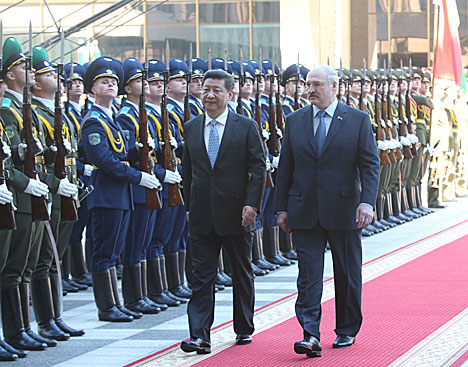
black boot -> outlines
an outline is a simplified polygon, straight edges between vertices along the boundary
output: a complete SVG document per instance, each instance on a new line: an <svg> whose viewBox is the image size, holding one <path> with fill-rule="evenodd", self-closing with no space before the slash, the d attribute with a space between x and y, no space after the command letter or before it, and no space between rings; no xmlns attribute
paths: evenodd
<svg viewBox="0 0 468 367"><path fill-rule="evenodd" d="M98 316L100 321L121 322L131 322L134 318L124 313L117 308L114 298L114 294L109 270L105 270L107 271L92 273L93 285L93 290L97 308L98 308Z"/></svg>
<svg viewBox="0 0 468 367"><path fill-rule="evenodd" d="M400 191L401 201L401 210L404 215L413 219L415 219L421 216L411 211L409 205L407 193L406 188L402 187Z"/></svg>
<svg viewBox="0 0 468 367"><path fill-rule="evenodd" d="M136 312L126 308L121 302L120 300L120 296L119 292L118 283L117 269L114 267L115 268L110 268L109 270L111 281L112 288L116 307L122 312L133 317L135 319L139 319L144 315L140 312ZM123 271L123 266L122 269Z"/></svg>
<svg viewBox="0 0 468 367"><path fill-rule="evenodd" d="M158 256L157 258L147 259L147 270L148 292L148 298L157 304L161 304L166 305L169 307L177 307L182 303L168 296L163 292L168 289L163 288L163 284L161 270L160 259Z"/></svg>
<svg viewBox="0 0 468 367"><path fill-rule="evenodd" d="M64 341L70 339L70 334L63 332L56 324L54 320L54 314L52 296L51 285L48 277L41 279L33 279L31 285L33 306L36 319L38 326L38 334L44 338L60 341Z"/></svg>
<svg viewBox="0 0 468 367"><path fill-rule="evenodd" d="M183 304L188 303L188 299L183 297L179 297L169 291L168 280L166 269L167 269L165 256L158 257L160 264L161 278L163 286L163 294L175 300L180 302L180 304Z"/></svg>
<svg viewBox="0 0 468 367"><path fill-rule="evenodd" d="M16 355L20 358L24 358L27 357L27 351L19 350L13 347L7 343L3 340L0 339L0 346L6 351L11 354Z"/></svg>
<svg viewBox="0 0 468 367"><path fill-rule="evenodd" d="M165 254L165 261L167 277L168 286L169 292L180 298L185 298L187 299L191 297L191 293L187 292L184 288L181 287L181 283L179 271L178 253L171 254Z"/></svg>
<svg viewBox="0 0 468 367"><path fill-rule="evenodd" d="M191 297L192 292L190 288L185 284L185 277L186 261L186 257L187 251L184 249L182 249L178 251L178 265L179 273L180 285L190 296Z"/></svg>
<svg viewBox="0 0 468 367"><path fill-rule="evenodd" d="M125 307L130 310L134 312L145 314L156 314L162 310L158 307L154 307L144 301L143 298L141 280L141 272L140 263L132 265L124 265L122 275L122 288L124 303Z"/></svg>
<svg viewBox="0 0 468 367"><path fill-rule="evenodd" d="M269 273L269 271L267 270L262 269L258 267L255 263L251 263L253 274L256 276L263 276Z"/></svg>
<svg viewBox="0 0 468 367"><path fill-rule="evenodd" d="M85 331L82 329L75 329L69 326L63 321L62 316L62 308L58 278L58 274L51 274L50 277L52 296L53 305L54 313L54 319L57 326L64 332L68 334L73 337L81 336L85 334Z"/></svg>
<svg viewBox="0 0 468 367"><path fill-rule="evenodd" d="M87 290L87 285L81 284L75 282L71 279L69 278L70 274L70 246L67 246L64 256L63 256L61 264L62 278L69 286L76 288L80 291Z"/></svg>
<svg viewBox="0 0 468 367"><path fill-rule="evenodd" d="M10 288L4 287L1 290L1 308L3 332L6 342L14 348L22 350L44 350L47 348L47 344L38 342L25 333L23 322L22 313L20 293L18 285Z"/></svg>
<svg viewBox="0 0 468 367"><path fill-rule="evenodd" d="M410 211L421 216L426 215L426 213L419 210L417 207L415 199L415 194L414 187L410 186L409 186L407 187L406 188L406 192L408 200L408 206Z"/></svg>
<svg viewBox="0 0 468 367"><path fill-rule="evenodd" d="M141 281L143 300L151 306L156 307L163 311L167 310L168 306L167 304L163 304L154 302L150 299L148 297L147 276L147 262L148 261L144 260L140 262L141 276Z"/></svg>
<svg viewBox="0 0 468 367"><path fill-rule="evenodd" d="M428 214L433 213L433 210L427 208L422 205L422 199L421 188L421 184L419 184L415 186L415 193L417 205L419 209L428 213Z"/></svg>
<svg viewBox="0 0 468 367"><path fill-rule="evenodd" d="M92 286L92 280L90 274L88 273L83 254L83 248L81 243L76 244L69 244L70 260L70 271L72 278L72 280L76 283L87 286Z"/></svg>
<svg viewBox="0 0 468 367"><path fill-rule="evenodd" d="M397 217L398 212L395 212L394 194L389 192L385 194L385 205L387 209L386 210L388 209L389 215L388 217L385 217L386 220L397 225L405 223L405 221ZM397 196L396 192L395 196Z"/></svg>
<svg viewBox="0 0 468 367"><path fill-rule="evenodd" d="M407 222L412 220L413 218L412 217L408 217L402 213L402 204L403 206L401 195L399 195L399 192L392 192L391 194L393 210L394 216L404 222Z"/></svg>
<svg viewBox="0 0 468 367"><path fill-rule="evenodd" d="M279 238L275 238L280 234L275 231L275 227L268 228L263 228L263 247L266 260L271 263L276 264L282 266L288 266L292 264L292 262L286 259L279 254L279 243L278 245Z"/></svg>
<svg viewBox="0 0 468 367"><path fill-rule="evenodd" d="M273 264L265 260L263 252L263 230L261 228L253 232L252 260L252 262L261 269L271 271L278 269L280 266L276 264Z"/></svg>
<svg viewBox="0 0 468 367"><path fill-rule="evenodd" d="M291 234L285 232L281 230L279 232L279 242L280 250L287 259L292 260L297 260L297 254L293 247Z"/></svg>

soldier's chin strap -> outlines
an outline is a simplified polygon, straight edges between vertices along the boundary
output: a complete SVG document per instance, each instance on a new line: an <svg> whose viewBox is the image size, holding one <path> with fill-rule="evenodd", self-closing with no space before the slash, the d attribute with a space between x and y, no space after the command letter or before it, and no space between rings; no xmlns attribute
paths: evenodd
<svg viewBox="0 0 468 367"><path fill-rule="evenodd" d="M63 302L62 277L60 263L59 256L56 243L51 226L49 221L44 221L45 227L50 241L52 246L56 267L58 278L58 286L59 288L58 293L60 301L59 303L60 311L60 315L62 314L63 310ZM58 317L58 315L55 316Z"/></svg>

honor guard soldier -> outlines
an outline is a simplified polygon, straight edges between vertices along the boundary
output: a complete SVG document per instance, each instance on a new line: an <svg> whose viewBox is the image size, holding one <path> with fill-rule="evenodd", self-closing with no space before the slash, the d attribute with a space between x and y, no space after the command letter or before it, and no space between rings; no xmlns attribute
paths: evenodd
<svg viewBox="0 0 468 367"><path fill-rule="evenodd" d="M81 138L86 156L95 167L91 175L90 182L96 189L88 196L88 208L90 209L93 228L93 250L91 264L91 269L93 281L93 288L99 319L105 321L128 322L141 315L127 309L120 303L115 264L125 244L130 220L130 212L133 208L131 184L142 186L149 189L156 189L161 185L155 176L130 167L129 160L137 161L136 152L128 150L128 138L114 118L111 108L112 102L116 97L123 80L123 72L121 63L110 57L100 57L90 65L85 75L85 89L92 92L97 99L82 122Z"/></svg>
<svg viewBox="0 0 468 367"><path fill-rule="evenodd" d="M282 83L285 89L285 94L283 102L283 111L286 116L295 111L295 99L296 93L299 97L304 93L305 87L305 78L303 78L300 67L298 74L298 70L297 64L292 64L283 72L283 76Z"/></svg>
<svg viewBox="0 0 468 367"><path fill-rule="evenodd" d="M33 95L32 105L42 124L44 132L46 147L52 152L58 150L55 134L62 134L63 143L66 150L65 166L66 178L60 179L60 184L56 194L52 193L51 214L50 223L56 243L58 256L62 263L68 248L68 243L74 223L61 215L62 197L67 197L74 202L74 206L78 205L75 199L78 191L77 185L76 160L77 156L76 131L72 123L61 112L61 105L58 106L61 119L61 131L55 131L54 126L56 107L54 100L57 93L62 94L57 89L60 84L56 81L59 76L49 62L47 53L43 48L35 47L33 50L32 61L35 72L35 83L30 87ZM53 246L48 235L44 232L40 245L31 249L30 258L35 258L35 267L29 262L25 272L32 272L32 279L31 286L33 305L38 325L39 334L45 338L57 340L66 340L71 336L80 336L84 334L84 330L72 329L61 320L61 295L58 280L57 267L54 260ZM52 161L45 164L46 169L49 174L54 175L56 162Z"/></svg>
<svg viewBox="0 0 468 367"><path fill-rule="evenodd" d="M276 138L276 152L269 150L269 155L268 157L273 169L277 169L279 160L278 137L282 132L277 128L275 98L277 91L276 75L280 72L277 65L273 65L271 60L264 59L262 62L262 73L264 76L264 90L261 96L262 117L265 116L265 129L268 133L267 146L271 148L270 139ZM274 201L275 191L273 186L270 190L268 199L264 197L264 206L262 222L263 230L263 248L266 260L273 264L283 266L287 266L292 264L291 260L283 256L280 252L280 234L279 227L276 222L276 216L274 212ZM272 115L270 120L270 93L271 95L271 102L274 107L272 111ZM286 252L292 251L292 248L288 248ZM294 257L295 253L290 253L291 257ZM275 130L274 135L272 129L274 128Z"/></svg>
<svg viewBox="0 0 468 367"><path fill-rule="evenodd" d="M185 285L184 278L186 258L187 234L187 221L185 209L183 205L174 206L173 215L176 217L174 226L168 242L164 247L165 261L169 291L178 297L189 299L191 295L191 290ZM184 109L184 100L186 95L187 79L189 69L186 63L180 59L174 58L169 61L169 79L167 85L167 106L170 122L178 128L182 141L183 139ZM176 151L176 161L179 174L181 171L182 144Z"/></svg>
<svg viewBox="0 0 468 367"><path fill-rule="evenodd" d="M208 65L203 59L197 58L192 58L192 71L191 80L189 84L190 99L189 100L191 112L192 117L198 116L204 112L204 109L200 98L202 90L202 81L204 73L208 70ZM186 60L186 64L189 65L190 60Z"/></svg>
<svg viewBox="0 0 468 367"><path fill-rule="evenodd" d="M29 299L30 273L25 273L25 268L33 262L32 267L36 266L34 260L29 258L29 254L34 246L39 246L42 238L44 223L40 221L33 221L32 196L40 198L42 210L45 204L43 200L48 194L49 188L56 193L60 182L55 176L44 172L43 168L45 163L53 162L53 152L46 150L42 126L35 112L31 110L33 139L36 167L40 169L37 176L46 183L27 175L25 169L27 146L24 142L24 128L28 117L23 115L23 103L29 103L29 91L26 87L34 83L34 75L29 62L24 55L20 44L15 38L9 37L3 45L3 66L1 75L8 87L4 95L0 108L0 115L4 123L12 152L12 166L9 172L9 186L15 197L15 205L17 209L15 216L17 229L12 233L11 242L14 246L10 247L6 263L1 274L1 298L3 331L6 342L18 349L25 350L43 350L49 345L57 344L52 341L48 344L45 339L33 332L30 325L29 310ZM24 102L23 97L27 98Z"/></svg>
<svg viewBox="0 0 468 367"><path fill-rule="evenodd" d="M250 119L254 119L254 112L252 109L251 104L250 97L253 91L253 87L255 79L255 71L253 67L249 63L244 61L242 64L241 69L243 72L243 84L240 88L240 92L242 99L242 103L243 115Z"/></svg>
<svg viewBox="0 0 468 367"><path fill-rule="evenodd" d="M230 101L228 101L228 107L231 112L237 113L238 107L240 112L242 112L242 100L240 96L240 88L241 72L240 63L236 61L232 60L227 61L231 70L234 81L234 85L232 91L232 97Z"/></svg>
<svg viewBox="0 0 468 367"><path fill-rule="evenodd" d="M142 256L150 242L155 225L156 215L156 209L146 209L146 191L144 187L137 185L131 185L134 209L130 212L130 221L128 234L121 258L123 267L122 276L122 288L125 307L131 311L147 314L155 314L161 311L160 307L150 300L143 297L142 286L141 266ZM142 79L143 66L137 59L130 57L123 62L123 82L119 94L126 95L126 99L122 102L121 107L116 119L127 137L129 150L139 148L140 140L139 101L142 91L149 96L149 89L148 82ZM155 148L155 141L159 141L153 124L148 124L148 146L152 152ZM154 169L157 178L162 181L165 173L158 169ZM136 169L140 169L140 161L133 165Z"/></svg>
<svg viewBox="0 0 468 367"><path fill-rule="evenodd" d="M70 272L75 283L91 286L92 284L91 276L88 271L92 247L91 234L92 232L89 212L87 206L87 201L85 197L80 203L78 211L78 220L75 222L69 242L70 262ZM66 99L64 111L69 120L73 122L78 137L81 128L82 116L82 108L80 104L80 99L84 92L84 86L83 82L86 69L78 63L68 63L64 67L66 90ZM80 186L80 193L87 189L89 184L89 179L93 168L85 158L83 153L83 149L79 140L77 140L79 155L79 159L76 160L76 165ZM86 238L85 242L86 264L84 260L82 241L83 232L86 227ZM69 274L66 274L67 279Z"/></svg>
<svg viewBox="0 0 468 367"><path fill-rule="evenodd" d="M187 299L178 297L168 291L168 285L164 252L164 248L168 243L170 239L176 218L174 211L179 210L170 205L169 192L169 185L172 184L178 185L182 179L178 171L166 170L163 180L161 195L162 203L162 207L157 213L155 225L150 245L146 252L148 291L148 298L158 304L166 305L170 307L176 307L183 303L187 303ZM159 144L161 148L158 152L158 162L155 164L166 168L166 157L161 151L165 149L164 134L164 130L161 107L162 99L165 93L165 80L166 65L158 60L148 60L148 76L147 80L149 84L150 92L147 99L148 122L154 126L157 132ZM177 126L169 121L167 121L169 144L171 152L171 156L174 157L174 152L181 144L181 140Z"/></svg>

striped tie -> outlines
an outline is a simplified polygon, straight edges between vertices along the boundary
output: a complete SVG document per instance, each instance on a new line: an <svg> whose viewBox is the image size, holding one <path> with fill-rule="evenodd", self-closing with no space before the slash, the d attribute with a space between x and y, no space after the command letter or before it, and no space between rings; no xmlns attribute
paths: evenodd
<svg viewBox="0 0 468 367"><path fill-rule="evenodd" d="M216 127L217 121L215 120L211 120L210 123L211 126L210 131L208 145L208 156L212 167L212 169L214 165L218 154L220 141L219 143L219 136L218 131Z"/></svg>

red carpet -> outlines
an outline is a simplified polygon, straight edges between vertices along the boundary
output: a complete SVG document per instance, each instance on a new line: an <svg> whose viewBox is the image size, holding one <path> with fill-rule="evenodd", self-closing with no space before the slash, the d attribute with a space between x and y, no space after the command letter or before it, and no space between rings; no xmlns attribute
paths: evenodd
<svg viewBox="0 0 468 367"><path fill-rule="evenodd" d="M295 354L293 350L294 341L302 339L302 331L296 319L292 318L254 336L252 345L243 346L233 346L198 363L194 366L304 366L377 366L387 366L437 329L468 307L468 293L466 289L468 266L468 236L465 236L364 284L363 289L363 324L354 346L350 348L339 350L332 349L331 345L336 336L333 331L334 327L334 299L324 302L323 307L321 329L323 350L322 357L312 359Z"/></svg>

